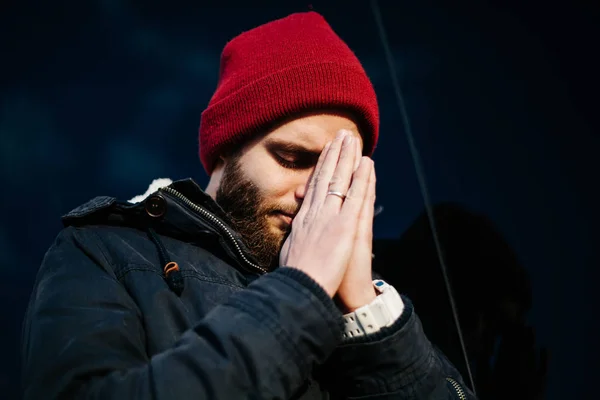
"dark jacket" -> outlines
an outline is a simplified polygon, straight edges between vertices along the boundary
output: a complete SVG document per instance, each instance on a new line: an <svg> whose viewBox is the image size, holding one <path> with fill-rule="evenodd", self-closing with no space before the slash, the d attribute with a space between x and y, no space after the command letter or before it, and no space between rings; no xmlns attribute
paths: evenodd
<svg viewBox="0 0 600 400"><path fill-rule="evenodd" d="M25 399L333 399L344 398L393 399L473 399L457 370L427 340L409 299L404 298L405 310L396 324L371 336L341 343L342 314L321 287L299 270L283 267L265 275L249 255L239 236L228 227L226 214L190 179L173 183L136 205L101 196L79 207L63 217L65 227L47 253L40 268L25 319L23 334L23 371ZM163 265L176 261L180 271L164 275Z"/></svg>

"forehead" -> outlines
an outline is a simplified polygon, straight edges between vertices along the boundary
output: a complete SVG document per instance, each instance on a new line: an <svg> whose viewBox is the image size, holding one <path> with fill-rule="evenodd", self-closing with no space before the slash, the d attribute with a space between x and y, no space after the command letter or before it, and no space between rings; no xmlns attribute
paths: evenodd
<svg viewBox="0 0 600 400"><path fill-rule="evenodd" d="M319 152L322 150L327 142L333 140L339 130L344 129L352 132L360 141L362 146L362 139L357 125L349 116L341 114L325 113L317 113L319 114L305 115L289 120L273 129L261 139L261 142L267 143L280 142L289 142L303 147L310 151Z"/></svg>

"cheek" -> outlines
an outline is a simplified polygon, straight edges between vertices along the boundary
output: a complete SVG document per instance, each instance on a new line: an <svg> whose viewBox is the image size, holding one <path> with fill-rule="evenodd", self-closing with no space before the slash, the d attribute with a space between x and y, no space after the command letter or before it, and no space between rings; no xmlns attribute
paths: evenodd
<svg viewBox="0 0 600 400"><path fill-rule="evenodd" d="M287 197L289 193L293 193L294 189L292 184L293 176L280 168L276 169L274 168L269 171L269 173L264 175L264 182L263 191L264 195L272 201L279 201Z"/></svg>
<svg viewBox="0 0 600 400"><path fill-rule="evenodd" d="M277 200L286 195L286 193L293 190L293 184L294 176L292 172L284 169L275 161L269 162L269 160L261 160L262 162L255 162L247 175L252 181L255 184L264 200L270 201Z"/></svg>
<svg viewBox="0 0 600 400"><path fill-rule="evenodd" d="M305 186L311 174L311 170L298 170L286 169L275 160L265 149L256 148L248 152L243 158L243 164L244 174L257 188L261 197L260 201L268 206L279 206L284 204L288 207L295 202L297 188Z"/></svg>

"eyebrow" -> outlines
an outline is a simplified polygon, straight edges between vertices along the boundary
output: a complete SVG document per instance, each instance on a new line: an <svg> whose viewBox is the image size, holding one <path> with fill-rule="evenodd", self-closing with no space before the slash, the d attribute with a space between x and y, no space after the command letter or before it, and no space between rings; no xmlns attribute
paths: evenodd
<svg viewBox="0 0 600 400"><path fill-rule="evenodd" d="M303 145L279 139L269 138L271 139L266 139L265 144L266 148L277 148L277 150L289 153L294 153L317 158L319 157L322 151L307 147Z"/></svg>

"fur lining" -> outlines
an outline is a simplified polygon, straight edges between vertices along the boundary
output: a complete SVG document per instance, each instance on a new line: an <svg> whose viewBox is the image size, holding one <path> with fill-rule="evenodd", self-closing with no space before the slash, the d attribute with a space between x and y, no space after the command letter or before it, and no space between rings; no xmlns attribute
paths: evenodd
<svg viewBox="0 0 600 400"><path fill-rule="evenodd" d="M151 194L155 192L160 188L168 186L174 182L168 178L159 178L152 181L152 182L145 193L141 195L136 196L127 201L134 204L135 204L140 202L144 200Z"/></svg>

